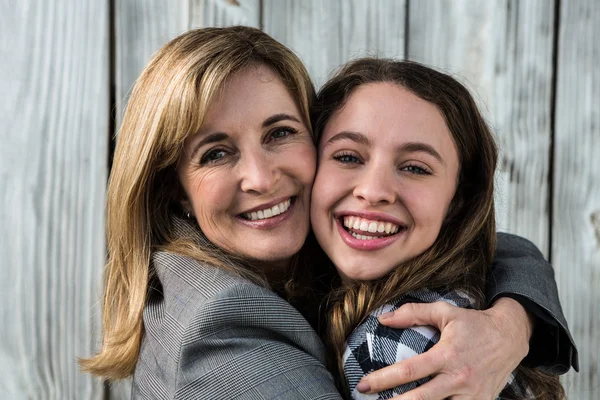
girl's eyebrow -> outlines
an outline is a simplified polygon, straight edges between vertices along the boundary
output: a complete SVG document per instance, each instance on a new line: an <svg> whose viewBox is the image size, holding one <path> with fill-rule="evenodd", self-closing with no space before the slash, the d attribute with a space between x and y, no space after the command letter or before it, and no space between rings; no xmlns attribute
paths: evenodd
<svg viewBox="0 0 600 400"><path fill-rule="evenodd" d="M350 140L368 146L370 142L369 138L365 135L361 133L357 132L349 131L343 131L338 133L333 136L325 143L324 147L341 140Z"/></svg>
<svg viewBox="0 0 600 400"><path fill-rule="evenodd" d="M422 142L407 142L399 146L398 150L404 152L423 152L428 154L432 156L438 160L441 164L446 165L446 164L441 155L435 150L433 146Z"/></svg>

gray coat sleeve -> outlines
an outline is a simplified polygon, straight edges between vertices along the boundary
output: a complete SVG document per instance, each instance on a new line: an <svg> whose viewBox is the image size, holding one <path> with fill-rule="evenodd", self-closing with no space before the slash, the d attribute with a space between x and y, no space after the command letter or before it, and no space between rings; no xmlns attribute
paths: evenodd
<svg viewBox="0 0 600 400"><path fill-rule="evenodd" d="M325 349L317 334L298 311L273 292L221 269L181 256L166 252L155 252L152 260L155 273L150 283L143 315L144 334L132 384L132 398L149 400L178 399L324 399L341 399L331 375L325 367Z"/></svg>
<svg viewBox="0 0 600 400"><path fill-rule="evenodd" d="M317 335L303 317L291 306L272 292L253 284L242 284L229 287L210 299L195 312L183 334L175 392L175 399L197 399L202 398L235 399L341 399L332 377L325 367L325 350Z"/></svg>
<svg viewBox="0 0 600 400"><path fill-rule="evenodd" d="M559 298L553 269L534 244L523 238L513 235L498 232L498 243L490 277L487 283L487 298L489 307L499 297L510 297L520 302L527 311L535 317L535 328L530 343L530 352L524 363L534 367L539 366L551 372L561 374L567 372L572 365L578 371L578 354L563 314Z"/></svg>

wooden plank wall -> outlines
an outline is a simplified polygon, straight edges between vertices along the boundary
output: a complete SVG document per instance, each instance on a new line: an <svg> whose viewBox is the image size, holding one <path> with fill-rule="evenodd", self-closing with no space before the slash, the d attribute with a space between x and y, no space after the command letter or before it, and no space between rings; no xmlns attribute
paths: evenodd
<svg viewBox="0 0 600 400"><path fill-rule="evenodd" d="M454 74L473 91L497 135L501 149L501 167L497 175L498 227L529 238L553 261L563 307L580 352L581 374L570 372L564 380L570 399L592 400L600 396L600 135L600 45L600 3L595 0L302 0L110 0L91 2L26 0L10 7L0 5L0 48L12 53L0 66L0 88L9 95L0 104L6 134L0 160L1 205L0 210L1 297L2 303L0 341L0 392L2 398L99 398L106 393L110 399L129 399L129 382L122 382L106 387L77 371L74 357L90 354L97 344L100 278L104 253L103 206L111 125L118 126L133 82L154 51L173 37L189 28L240 24L259 27L296 51L306 64L317 86L321 85L336 67L351 58L366 55L415 59ZM110 124L111 106L116 123Z"/></svg>
<svg viewBox="0 0 600 400"><path fill-rule="evenodd" d="M76 365L77 357L91 354L96 349L100 324L98 298L105 253L104 230L104 209L109 137L109 62L108 3L65 0L59 8L55 2L24 0L0 5L0 44L2 59L0 66L0 118L2 125L0 156L0 311L0 399L102 399L105 391L102 382L80 373Z"/></svg>
<svg viewBox="0 0 600 400"><path fill-rule="evenodd" d="M560 5L560 22L558 37L558 55L556 77L556 97L555 128L553 156L552 257L564 311L579 347L581 373L570 375L567 383L572 399L600 399L600 105L600 46L598 42L600 31L600 5L597 0L562 1Z"/></svg>

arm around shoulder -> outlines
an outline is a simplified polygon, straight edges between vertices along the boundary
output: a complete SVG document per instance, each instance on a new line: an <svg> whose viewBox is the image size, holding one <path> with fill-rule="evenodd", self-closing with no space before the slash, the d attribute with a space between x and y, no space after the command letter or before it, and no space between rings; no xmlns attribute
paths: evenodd
<svg viewBox="0 0 600 400"><path fill-rule="evenodd" d="M498 243L494 261L492 267L492 272L487 284L487 293L488 305L492 304L501 297L509 297L519 302L535 321L533 335L530 341L530 351L524 362L531 366L539 366L556 373L565 373L572 366L578 371L578 359L577 350L568 328L560 303L553 267L545 260L542 254L533 243L525 239L514 235L503 233L498 233Z"/></svg>
<svg viewBox="0 0 600 400"><path fill-rule="evenodd" d="M175 399L198 398L236 398L341 399L331 375L325 367L325 350L318 336L298 311L275 294L264 288L248 283L232 286L220 292L200 307L190 321L183 336L180 356Z"/></svg>

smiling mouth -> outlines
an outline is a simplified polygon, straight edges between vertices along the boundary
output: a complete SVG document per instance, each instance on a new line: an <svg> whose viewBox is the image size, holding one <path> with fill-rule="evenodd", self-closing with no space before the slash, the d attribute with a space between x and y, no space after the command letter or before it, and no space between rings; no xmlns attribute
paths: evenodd
<svg viewBox="0 0 600 400"><path fill-rule="evenodd" d="M367 219L355 216L344 216L340 218L340 222L343 228L355 238L359 240L373 240L393 236L407 229L405 226L394 224L395 223Z"/></svg>
<svg viewBox="0 0 600 400"><path fill-rule="evenodd" d="M295 199L295 196L286 200L271 207L251 212L239 214L246 220L255 221L269 219L275 217L288 211Z"/></svg>

